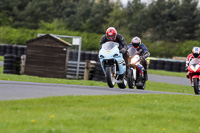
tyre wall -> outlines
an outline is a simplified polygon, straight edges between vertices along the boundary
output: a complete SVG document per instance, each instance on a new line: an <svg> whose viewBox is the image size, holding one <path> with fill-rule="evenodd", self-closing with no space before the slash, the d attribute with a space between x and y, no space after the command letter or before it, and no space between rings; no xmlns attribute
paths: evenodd
<svg viewBox="0 0 200 133"><path fill-rule="evenodd" d="M13 45L5 44L1 44L0 47L0 56L4 56L6 54L12 54L16 56L17 57L22 57L20 56L26 54L26 46L22 45Z"/></svg>
<svg viewBox="0 0 200 133"><path fill-rule="evenodd" d="M181 61L169 60L162 60L158 59L156 60L150 60L149 65L149 69L158 70L162 70L176 72L186 72L185 67L185 61Z"/></svg>
<svg viewBox="0 0 200 133"><path fill-rule="evenodd" d="M15 74L16 72L16 56L12 54L5 54L4 56L3 71L4 74Z"/></svg>
<svg viewBox="0 0 200 133"><path fill-rule="evenodd" d="M20 67L21 63L21 56L25 54L26 54L26 46L20 45L15 45L4 44L0 45L0 56L4 56L3 73L6 74L20 74L21 66Z"/></svg>
<svg viewBox="0 0 200 133"><path fill-rule="evenodd" d="M99 61L98 57L98 53L94 52L85 51L81 51L80 61L83 62L85 62L87 60ZM77 61L78 59L78 51L76 50L70 50L69 55L69 61Z"/></svg>

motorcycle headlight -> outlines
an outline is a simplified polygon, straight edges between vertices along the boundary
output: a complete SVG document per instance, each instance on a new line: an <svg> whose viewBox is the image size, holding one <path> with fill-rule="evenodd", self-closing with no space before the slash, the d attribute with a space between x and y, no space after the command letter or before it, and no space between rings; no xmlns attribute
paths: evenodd
<svg viewBox="0 0 200 133"><path fill-rule="evenodd" d="M137 54L136 56L134 56L131 60L131 64L133 64L137 63L140 58Z"/></svg>
<svg viewBox="0 0 200 133"><path fill-rule="evenodd" d="M195 72L196 72L199 67L199 65L192 65L190 68Z"/></svg>

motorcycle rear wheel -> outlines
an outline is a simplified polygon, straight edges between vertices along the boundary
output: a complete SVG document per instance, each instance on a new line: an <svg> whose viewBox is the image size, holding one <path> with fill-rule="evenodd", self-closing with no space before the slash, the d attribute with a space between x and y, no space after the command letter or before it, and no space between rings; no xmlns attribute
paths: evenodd
<svg viewBox="0 0 200 133"><path fill-rule="evenodd" d="M135 81L133 79L133 71L130 69L128 69L128 73L127 80L129 88L132 89L135 87Z"/></svg>
<svg viewBox="0 0 200 133"><path fill-rule="evenodd" d="M141 85L136 85L137 89L139 89L144 90L146 85L146 82L144 78L140 77L140 81L138 82L141 82Z"/></svg>
<svg viewBox="0 0 200 133"><path fill-rule="evenodd" d="M145 88L145 83L146 85L145 81L141 84L143 85L136 86L138 90L139 89L144 90Z"/></svg>
<svg viewBox="0 0 200 133"><path fill-rule="evenodd" d="M110 88L113 88L115 84L115 79L114 74L112 70L112 67L106 67L106 75L107 83Z"/></svg>
<svg viewBox="0 0 200 133"><path fill-rule="evenodd" d="M195 94L199 95L200 93L199 83L199 79L195 78L193 79L194 85L194 90Z"/></svg>

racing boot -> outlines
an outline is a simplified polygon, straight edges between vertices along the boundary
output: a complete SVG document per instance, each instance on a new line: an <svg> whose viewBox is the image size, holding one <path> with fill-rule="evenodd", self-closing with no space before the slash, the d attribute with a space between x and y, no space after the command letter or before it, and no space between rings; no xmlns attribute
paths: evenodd
<svg viewBox="0 0 200 133"><path fill-rule="evenodd" d="M189 79L190 72L188 71L186 75L187 78Z"/></svg>
<svg viewBox="0 0 200 133"><path fill-rule="evenodd" d="M148 79L148 77L147 70L144 70L144 78L146 82Z"/></svg>

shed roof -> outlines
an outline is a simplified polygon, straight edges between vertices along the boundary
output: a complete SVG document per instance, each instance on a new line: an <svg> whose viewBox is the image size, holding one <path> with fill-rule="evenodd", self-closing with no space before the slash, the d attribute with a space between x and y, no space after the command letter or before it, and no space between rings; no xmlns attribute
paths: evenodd
<svg viewBox="0 0 200 133"><path fill-rule="evenodd" d="M51 38L57 41L66 46L71 46L73 45L59 38L54 35L50 34L46 34L46 35L41 36L27 41L27 43L28 43L42 39L47 38Z"/></svg>

